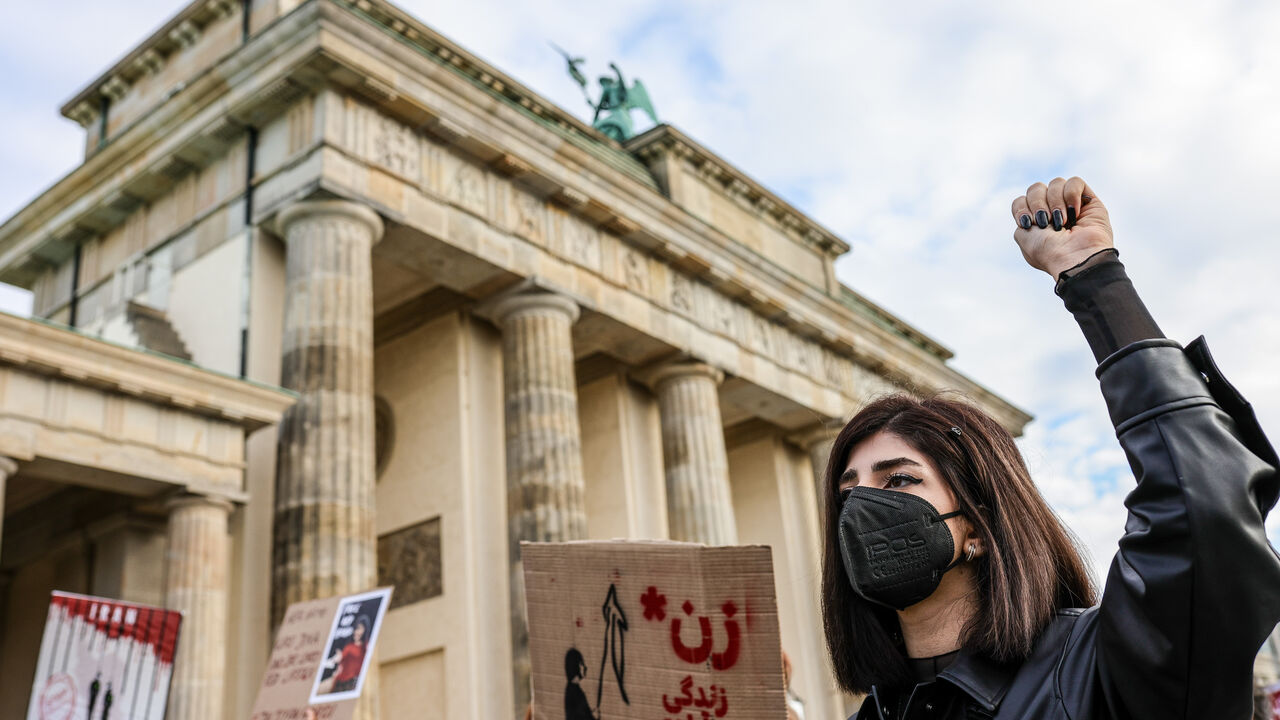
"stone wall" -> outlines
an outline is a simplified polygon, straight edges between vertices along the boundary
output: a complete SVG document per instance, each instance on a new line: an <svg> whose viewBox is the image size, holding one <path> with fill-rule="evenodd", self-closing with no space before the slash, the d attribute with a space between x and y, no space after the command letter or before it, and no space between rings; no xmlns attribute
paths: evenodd
<svg viewBox="0 0 1280 720"><path fill-rule="evenodd" d="M427 523L438 523L439 563L429 552L413 554L404 561L416 559L427 564L403 571L434 575L442 592L391 608L378 645L384 671L381 688L386 717L402 715L409 706L414 717L517 717L509 691L504 689L510 655L507 601L506 497L503 449L500 342L491 326L452 312L376 348L375 392L389 404L395 438L389 458L377 481L377 531L381 548L399 532Z"/></svg>

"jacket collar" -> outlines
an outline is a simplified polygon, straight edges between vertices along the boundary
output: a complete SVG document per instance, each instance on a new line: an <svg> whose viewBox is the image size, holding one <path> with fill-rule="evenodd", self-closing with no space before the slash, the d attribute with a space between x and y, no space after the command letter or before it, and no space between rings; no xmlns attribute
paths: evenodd
<svg viewBox="0 0 1280 720"><path fill-rule="evenodd" d="M987 658L964 649L952 664L939 674L939 678L948 681L967 694L988 712L994 712L1004 698L1010 686L1017 666L1000 665Z"/></svg>
<svg viewBox="0 0 1280 720"><path fill-rule="evenodd" d="M951 665L939 673L938 677L949 682L965 693L987 712L994 713L1006 695L1016 671L1016 667L1001 665L963 648ZM868 700L872 703L875 715L867 715L866 718L885 718L881 710L883 703L877 687L873 686ZM863 718L863 712L854 715L850 720Z"/></svg>

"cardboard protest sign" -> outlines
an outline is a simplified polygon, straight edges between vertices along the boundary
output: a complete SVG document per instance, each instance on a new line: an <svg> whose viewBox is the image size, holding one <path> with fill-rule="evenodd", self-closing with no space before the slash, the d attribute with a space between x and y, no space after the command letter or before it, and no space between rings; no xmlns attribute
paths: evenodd
<svg viewBox="0 0 1280 720"><path fill-rule="evenodd" d="M740 720L786 717L779 629L770 548L766 546L712 547L686 543L613 541L609 542L522 543L535 719L540 720L642 719L699 720L729 717Z"/></svg>
<svg viewBox="0 0 1280 720"><path fill-rule="evenodd" d="M65 720L91 717L160 720L164 718L182 614L166 609L89 596L53 592L45 626L26 720Z"/></svg>
<svg viewBox="0 0 1280 720"><path fill-rule="evenodd" d="M290 604L278 631L261 687L250 716L251 720L350 720L369 668L374 662L374 649L393 588L381 588L367 593Z"/></svg>

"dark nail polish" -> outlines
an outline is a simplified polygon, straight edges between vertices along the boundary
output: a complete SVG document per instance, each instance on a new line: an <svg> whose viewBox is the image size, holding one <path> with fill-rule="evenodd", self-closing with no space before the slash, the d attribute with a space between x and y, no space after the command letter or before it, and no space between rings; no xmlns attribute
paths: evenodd
<svg viewBox="0 0 1280 720"><path fill-rule="evenodd" d="M1061 210L1055 209L1052 214L1053 224L1055 231L1061 231L1063 228L1063 216Z"/></svg>
<svg viewBox="0 0 1280 720"><path fill-rule="evenodd" d="M1019 217L1018 224L1024 229L1030 229L1032 225L1032 220L1030 214L1024 214Z"/></svg>
<svg viewBox="0 0 1280 720"><path fill-rule="evenodd" d="M1035 216L1036 223L1039 228L1043 229L1047 227L1049 223L1049 217L1047 212L1043 210L1037 210Z"/></svg>
<svg viewBox="0 0 1280 720"><path fill-rule="evenodd" d="M1077 217L1077 212L1075 206L1067 206L1067 226L1070 227L1074 225L1076 221Z"/></svg>

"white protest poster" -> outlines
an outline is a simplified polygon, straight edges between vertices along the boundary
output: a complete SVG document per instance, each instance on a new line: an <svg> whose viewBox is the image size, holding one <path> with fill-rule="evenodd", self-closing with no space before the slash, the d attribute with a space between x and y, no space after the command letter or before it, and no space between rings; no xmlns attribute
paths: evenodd
<svg viewBox="0 0 1280 720"><path fill-rule="evenodd" d="M85 718L160 720L164 718L182 616L177 611L90 596L53 592L38 659L26 720L67 720Z"/></svg>
<svg viewBox="0 0 1280 720"><path fill-rule="evenodd" d="M372 651L390 599L391 588L383 588L366 593L341 598L325 644L325 651L308 701L313 704L359 698L369 666L373 663Z"/></svg>
<svg viewBox="0 0 1280 720"><path fill-rule="evenodd" d="M354 714L356 702L363 689L368 670L374 661L374 648L393 590L388 587L354 595L295 603L289 606L277 634L259 692L250 715L250 720L349 720Z"/></svg>
<svg viewBox="0 0 1280 720"><path fill-rule="evenodd" d="M522 544L535 719L542 720L644 719L649 720L712 720L716 718L775 720L786 715L779 630L770 548L766 546L714 547L674 542L614 541Z"/></svg>

